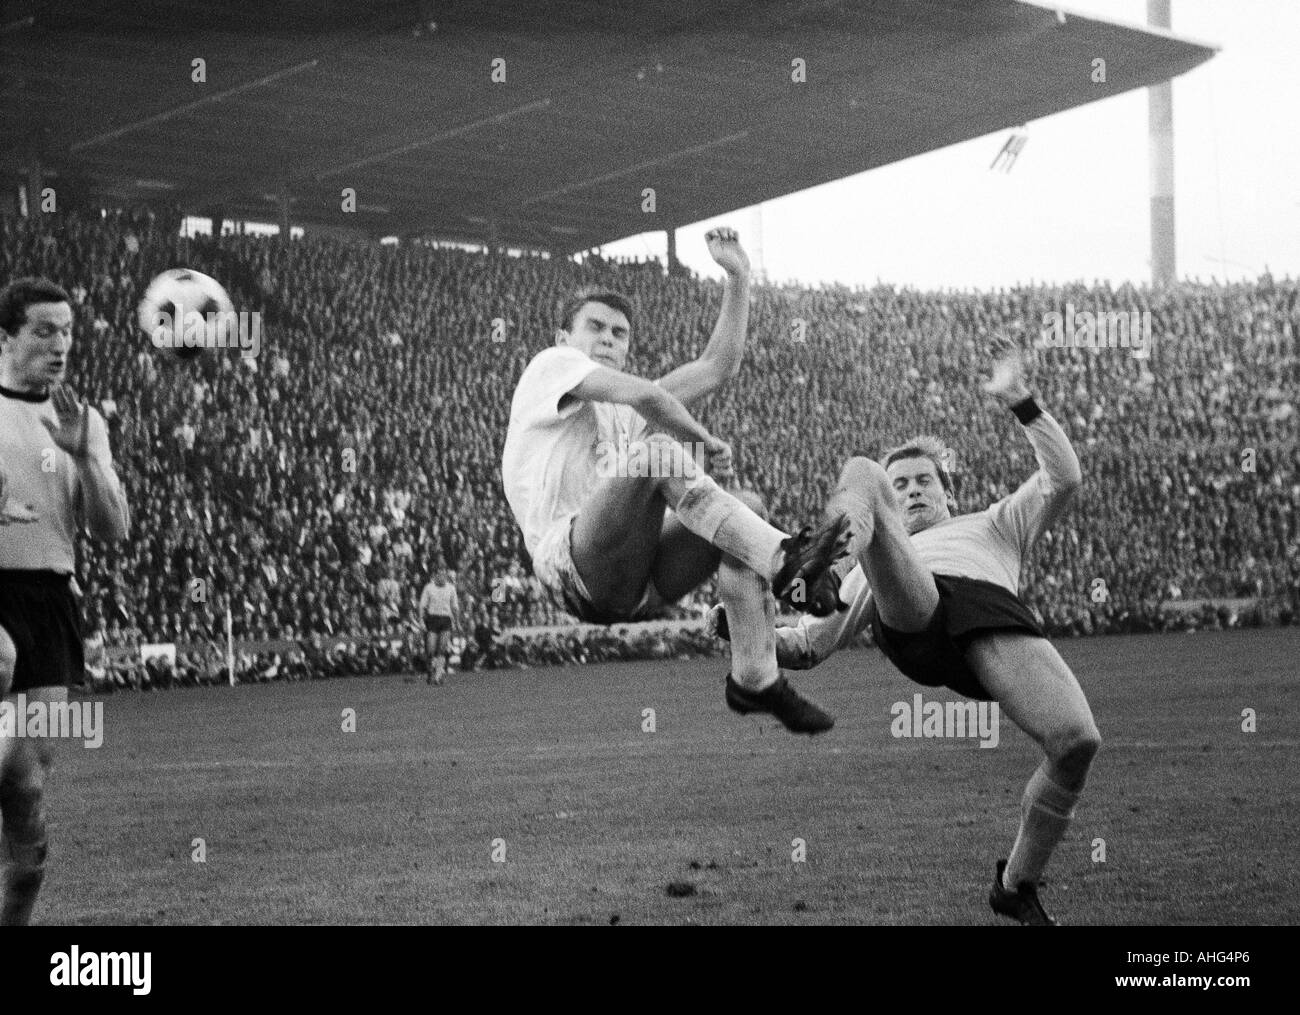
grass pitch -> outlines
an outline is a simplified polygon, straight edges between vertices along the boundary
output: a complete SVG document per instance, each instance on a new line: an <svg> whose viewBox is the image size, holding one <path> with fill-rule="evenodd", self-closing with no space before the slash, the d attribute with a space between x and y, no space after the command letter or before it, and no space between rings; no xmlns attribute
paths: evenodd
<svg viewBox="0 0 1300 1015"><path fill-rule="evenodd" d="M1004 717L999 747L980 750L976 741L894 739L889 708L922 689L899 676L876 651L846 653L795 680L839 718L835 731L812 741L728 712L722 700L723 661L668 662L454 675L442 689L393 677L109 696L105 701L105 742L97 751L62 742L47 800L52 842L50 875L34 916L38 923L761 923L998 924L985 900L995 860L1007 854L1016 832L1020 793L1040 754ZM1067 838L1049 868L1044 901L1066 924L1296 923L1300 908L1295 852L1300 788L1300 629L1087 639L1057 643L1085 688L1106 741ZM356 733L342 732L344 709L355 709ZM1246 708L1256 711L1257 732L1241 730ZM655 733L643 732L643 709L654 709ZM806 861L793 861L797 838L806 845Z"/></svg>

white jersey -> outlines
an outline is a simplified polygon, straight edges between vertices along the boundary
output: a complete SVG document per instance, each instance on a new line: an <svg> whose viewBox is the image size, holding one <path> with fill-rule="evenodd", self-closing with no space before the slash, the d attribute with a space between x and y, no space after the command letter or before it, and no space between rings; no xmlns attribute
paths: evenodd
<svg viewBox="0 0 1300 1015"><path fill-rule="evenodd" d="M579 400L565 397L599 365L579 350L558 345L540 352L527 366L514 393L502 461L503 490L523 534L526 549L532 555L539 540L555 523L568 520L576 513L599 480L598 459L601 447L614 447L640 436L646 428L645 420L629 406Z"/></svg>
<svg viewBox="0 0 1300 1015"><path fill-rule="evenodd" d="M1081 477L1079 462L1063 429L1044 411L1024 428L1041 468L1013 493L981 512L954 517L913 534L911 540L922 561L932 573L964 577L991 582L1018 596L1022 566L1036 540L1062 515ZM804 616L797 627L777 629L779 660L786 668L807 668L850 643L869 625L871 592L861 565L855 565L841 583L840 600L849 605L846 611L822 618Z"/></svg>
<svg viewBox="0 0 1300 1015"><path fill-rule="evenodd" d="M458 608L456 589L455 584L438 585L431 581L424 587L419 602L419 608L422 615L444 616L449 617L454 616Z"/></svg>
<svg viewBox="0 0 1300 1015"><path fill-rule="evenodd" d="M8 497L10 505L29 505L39 517L32 523L0 525L0 570L40 570L71 574L75 564L75 538L83 522L83 500L78 471L73 459L56 445L41 420L57 424L57 414L49 397L42 398L0 390L0 458L8 477ZM102 462L112 476L112 462L106 423L98 410L89 409L89 454Z"/></svg>

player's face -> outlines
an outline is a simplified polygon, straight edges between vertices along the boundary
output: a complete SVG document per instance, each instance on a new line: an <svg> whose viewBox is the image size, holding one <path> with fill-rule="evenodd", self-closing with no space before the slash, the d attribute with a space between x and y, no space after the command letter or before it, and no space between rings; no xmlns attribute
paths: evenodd
<svg viewBox="0 0 1300 1015"><path fill-rule="evenodd" d="M4 362L7 366L5 384L17 390L27 392L38 392L63 381L72 340L73 315L69 304L65 302L31 304L27 308L24 322L15 334L4 338Z"/></svg>
<svg viewBox="0 0 1300 1015"><path fill-rule="evenodd" d="M947 496L934 462L924 457L897 459L886 468L895 493L898 507L907 533L913 534L951 517Z"/></svg>
<svg viewBox="0 0 1300 1015"><path fill-rule="evenodd" d="M557 331L557 344L570 346L577 349L602 366L621 371L626 361L630 340L630 323L623 313L602 303L588 302L575 314L571 331Z"/></svg>

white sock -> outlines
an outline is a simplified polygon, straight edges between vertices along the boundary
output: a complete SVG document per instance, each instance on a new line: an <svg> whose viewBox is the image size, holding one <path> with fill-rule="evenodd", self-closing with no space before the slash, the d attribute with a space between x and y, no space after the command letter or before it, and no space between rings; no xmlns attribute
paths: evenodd
<svg viewBox="0 0 1300 1015"><path fill-rule="evenodd" d="M748 567L767 581L774 577L783 557L780 544L786 535L771 526L742 502L719 488L712 478L701 473L687 483L687 491L673 510L687 528Z"/></svg>
<svg viewBox="0 0 1300 1015"><path fill-rule="evenodd" d="M1073 809L1080 793L1063 788L1050 778L1047 771L1050 763L1045 760L1029 779L1022 801L1022 823L1003 875L1004 887L1014 892L1021 882L1037 883L1056 847L1064 836L1073 815Z"/></svg>
<svg viewBox="0 0 1300 1015"><path fill-rule="evenodd" d="M759 691L773 684L779 677L776 655L775 608L769 584L756 573L725 554L719 567L718 588L725 610L729 629L733 679L748 691Z"/></svg>

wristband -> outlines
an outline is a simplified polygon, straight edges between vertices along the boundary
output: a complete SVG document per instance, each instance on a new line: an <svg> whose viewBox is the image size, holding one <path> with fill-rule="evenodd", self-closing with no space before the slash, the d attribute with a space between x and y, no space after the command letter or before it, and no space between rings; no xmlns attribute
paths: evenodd
<svg viewBox="0 0 1300 1015"><path fill-rule="evenodd" d="M1041 415L1043 410L1037 404L1031 395L1010 406L1011 411L1022 425L1027 425L1031 423Z"/></svg>

